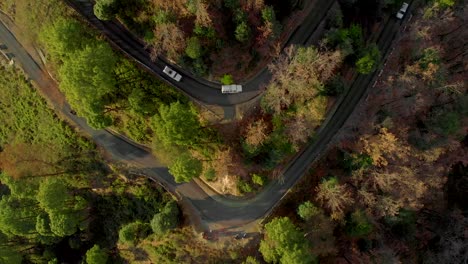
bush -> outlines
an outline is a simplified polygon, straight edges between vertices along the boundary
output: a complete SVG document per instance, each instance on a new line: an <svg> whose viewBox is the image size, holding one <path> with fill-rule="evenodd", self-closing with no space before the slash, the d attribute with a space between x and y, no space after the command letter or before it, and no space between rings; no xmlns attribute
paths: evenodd
<svg viewBox="0 0 468 264"><path fill-rule="evenodd" d="M251 185L247 182L241 179L238 179L237 184L237 188L240 193L248 193L253 191L253 189Z"/></svg>
<svg viewBox="0 0 468 264"><path fill-rule="evenodd" d="M216 173L214 169L212 168L210 168L205 172L204 177L207 181L214 181L216 178Z"/></svg>
<svg viewBox="0 0 468 264"><path fill-rule="evenodd" d="M329 96L336 96L342 93L347 89L346 85L342 76L335 76L324 86L324 90L322 92L324 95Z"/></svg>
<svg viewBox="0 0 468 264"><path fill-rule="evenodd" d="M248 22L240 22L242 23L238 24L235 30L235 37L239 42L243 43L249 40L251 32L250 26L246 23Z"/></svg>
<svg viewBox="0 0 468 264"><path fill-rule="evenodd" d="M187 40L187 45L185 51L185 52L190 58L195 59L200 58L202 55L202 48L199 39L196 37L192 37Z"/></svg>
<svg viewBox="0 0 468 264"><path fill-rule="evenodd" d="M115 16L117 12L117 10L115 0L97 0L94 6L94 13L98 19L106 21L107 20L112 20Z"/></svg>
<svg viewBox="0 0 468 264"><path fill-rule="evenodd" d="M228 74L224 74L222 78L220 80L223 85L229 85L234 83L234 79L233 79L232 75Z"/></svg>
<svg viewBox="0 0 468 264"><path fill-rule="evenodd" d="M262 186L266 183L266 181L265 177L257 174L252 174L252 182L257 185Z"/></svg>
<svg viewBox="0 0 468 264"><path fill-rule="evenodd" d="M374 71L377 67L381 56L377 46L375 44L370 47L366 51L364 56L359 59L356 63L357 71L362 74L368 74Z"/></svg>

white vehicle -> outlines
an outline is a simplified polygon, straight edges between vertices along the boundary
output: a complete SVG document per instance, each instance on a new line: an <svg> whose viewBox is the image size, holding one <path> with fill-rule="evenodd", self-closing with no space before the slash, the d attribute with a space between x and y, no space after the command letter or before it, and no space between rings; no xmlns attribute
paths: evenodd
<svg viewBox="0 0 468 264"><path fill-rule="evenodd" d="M222 89L221 90L223 94L226 93L238 93L242 92L242 85L222 85Z"/></svg>
<svg viewBox="0 0 468 264"><path fill-rule="evenodd" d="M405 1L402 5L402 6L398 12L397 12L396 16L398 19L402 19L404 16L407 10L408 6L408 5Z"/></svg>
<svg viewBox="0 0 468 264"><path fill-rule="evenodd" d="M163 70L163 72L178 82L182 79L182 76L178 73L170 68L171 67L165 66Z"/></svg>

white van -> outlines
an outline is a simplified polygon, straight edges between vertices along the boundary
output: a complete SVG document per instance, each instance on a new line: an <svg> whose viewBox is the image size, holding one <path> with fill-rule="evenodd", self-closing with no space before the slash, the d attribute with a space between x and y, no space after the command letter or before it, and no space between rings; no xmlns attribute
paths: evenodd
<svg viewBox="0 0 468 264"><path fill-rule="evenodd" d="M408 6L408 5L405 1L402 5L402 6L398 12L397 12L396 16L398 19L402 19L404 16L407 10Z"/></svg>
<svg viewBox="0 0 468 264"><path fill-rule="evenodd" d="M182 79L182 76L178 73L169 67L167 66L165 66L163 70L163 72L178 82Z"/></svg>
<svg viewBox="0 0 468 264"><path fill-rule="evenodd" d="M226 93L238 93L242 92L242 85L222 85L222 89L221 90L223 94Z"/></svg>

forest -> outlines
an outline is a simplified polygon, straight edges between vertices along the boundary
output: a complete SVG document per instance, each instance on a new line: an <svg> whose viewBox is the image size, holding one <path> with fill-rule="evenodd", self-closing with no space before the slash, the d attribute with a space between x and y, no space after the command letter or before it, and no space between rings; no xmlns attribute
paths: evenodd
<svg viewBox="0 0 468 264"><path fill-rule="evenodd" d="M213 242L194 232L175 199L150 179L132 174L128 167L108 160L102 150L50 108L19 70L3 65L0 76L0 199L0 263L7 263L314 263L462 263L468 259L467 221L468 137L468 99L466 81L466 6L463 1L445 0L417 1L411 23L401 30L386 61L376 44L379 28L393 17L403 1L338 1L328 12L316 46L283 46L292 18L310 5L308 1L219 0L215 1L189 0L166 1L152 0L97 0L93 9L98 19L119 21L148 44L152 57L163 56L196 75L226 84L250 77L265 66L273 74L259 98L242 118L227 122L211 119L204 107L147 72L110 45L105 38L61 0L0 0L0 6L26 34L28 40L44 52L48 69L74 111L96 129L107 128L151 149L154 155L165 164L178 184L198 179L221 194L242 199L252 198L281 176L281 172L294 157L315 140L315 134L337 102L344 95L358 75L370 75L381 69L379 77L334 140L301 180L263 222L262 226L246 240ZM239 57L237 65L218 65Z"/></svg>

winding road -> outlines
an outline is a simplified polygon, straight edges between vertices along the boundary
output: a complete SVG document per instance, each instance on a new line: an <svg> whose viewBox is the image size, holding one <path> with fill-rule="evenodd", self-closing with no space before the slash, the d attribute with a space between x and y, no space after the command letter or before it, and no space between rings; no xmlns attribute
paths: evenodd
<svg viewBox="0 0 468 264"><path fill-rule="evenodd" d="M101 32L109 41L113 46L120 50L129 57L135 60L145 69L178 89L187 95L205 104L211 105L228 106L232 106L249 101L260 94L260 88L270 80L271 75L266 67L249 80L241 83L243 86L243 92L236 94L221 94L221 83L217 82L212 82L196 76L177 66L172 64L162 57L158 57L155 61L151 60L146 44L142 42L119 23L115 21L101 21L94 15L93 6L89 0L67 0L66 2L80 14L84 17L86 21ZM309 43L310 38L335 2L328 0L315 0L313 11L306 17L301 25L295 29L289 37L285 45L295 44L304 45ZM183 76L182 81L178 83L162 72L165 65L169 65Z"/></svg>
<svg viewBox="0 0 468 264"><path fill-rule="evenodd" d="M317 133L315 141L310 143L284 170L282 180L271 182L263 191L253 198L248 200L234 200L218 195L198 181L193 181L189 183L177 184L164 166L146 149L124 139L105 130L95 130L88 126L84 119L70 114L70 106L65 101L49 100L54 108L92 137L94 141L108 153L113 160L129 164L146 176L155 179L171 192L177 196L182 207L198 231L222 229L243 230L250 224L254 224L268 213L300 178L325 149L353 111L369 85L376 77L376 73L369 75L358 75L352 85L338 101ZM58 91L56 82L49 78L41 63L35 61L26 51L4 24L0 22L0 42L8 47L8 52L15 55L14 59L34 82L46 97L52 88ZM186 81L182 82L182 89L188 88L196 90L190 85L195 85L197 91L201 90L209 96L204 97L206 103L221 104L233 104L249 100L258 94L258 87L253 87L269 77L263 70L259 75L246 84L251 91L237 97L226 97L220 93L209 84L189 75L183 74ZM392 42L401 25L402 21L394 18L390 18L379 35L377 43L385 59ZM152 71L159 72L161 64L151 62ZM137 62L143 54L133 57ZM118 38L113 32L110 37Z"/></svg>

